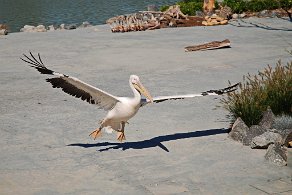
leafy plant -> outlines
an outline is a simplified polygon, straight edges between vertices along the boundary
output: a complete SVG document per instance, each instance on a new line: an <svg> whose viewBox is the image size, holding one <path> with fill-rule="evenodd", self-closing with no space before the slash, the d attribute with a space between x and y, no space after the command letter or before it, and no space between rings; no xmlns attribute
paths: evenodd
<svg viewBox="0 0 292 195"><path fill-rule="evenodd" d="M181 6L180 7L180 8L183 13L191 16L194 15L196 15L196 11L202 11L203 7L203 1L198 1L200 2L194 1L190 1L186 2L183 1L176 3Z"/></svg>
<svg viewBox="0 0 292 195"><path fill-rule="evenodd" d="M243 0L224 0L223 3L224 7L226 5L232 9L233 13L241 13L248 10L247 7L247 2Z"/></svg>
<svg viewBox="0 0 292 195"><path fill-rule="evenodd" d="M224 106L230 113L234 121L237 117L241 117L244 122L249 126L257 124L260 120L264 111L269 107L271 108L273 112L277 115L285 114L288 115L292 115L292 61L285 66L282 65L281 61L279 61L274 69L270 65L261 72L258 72L258 74L253 76L249 74L243 77L243 82L239 85L240 90L228 94L227 97L222 99L222 102Z"/></svg>
<svg viewBox="0 0 292 195"><path fill-rule="evenodd" d="M224 0L222 5L226 5L230 7L234 13L241 13L245 11L259 12L260 11L265 10L269 10L281 8L284 9L289 15L289 9L291 9L292 7L292 0L249 0L251 1L243 0Z"/></svg>
<svg viewBox="0 0 292 195"><path fill-rule="evenodd" d="M165 11L170 7L169 5L165 5L160 7L160 11L164 12Z"/></svg>

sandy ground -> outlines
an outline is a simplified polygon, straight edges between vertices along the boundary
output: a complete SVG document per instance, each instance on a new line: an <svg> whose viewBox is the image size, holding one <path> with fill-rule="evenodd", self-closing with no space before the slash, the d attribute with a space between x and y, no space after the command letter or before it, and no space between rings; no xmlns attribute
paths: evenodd
<svg viewBox="0 0 292 195"><path fill-rule="evenodd" d="M18 58L29 51L42 53L44 63L51 69L74 76L80 79L115 95L124 96L132 96L128 83L129 74L137 74L153 96L195 93L210 89L226 87L229 79L232 83L241 81L243 75L248 73L255 74L269 64L274 65L279 58L285 63L292 58L285 50L292 50L292 23L282 19L249 19L241 24L252 27L220 26L164 29L152 31L117 34L109 33L109 26L98 26L70 31L59 31L43 33L15 33L0 37L0 157L0 194L227 194L292 194L292 167L275 167L264 160L265 150L253 150L229 139L225 130L229 125L225 110L220 107L220 98L209 97L160 103L142 108L126 127L126 143L117 143L115 134L104 134L99 140L93 140L87 135L98 126L98 121L105 116L105 112L53 88L45 81L46 75L41 75ZM219 50L192 52L184 52L183 47L213 41L220 41L227 38L231 40L232 48ZM260 25L266 25L263 29L247 23L254 22Z"/></svg>

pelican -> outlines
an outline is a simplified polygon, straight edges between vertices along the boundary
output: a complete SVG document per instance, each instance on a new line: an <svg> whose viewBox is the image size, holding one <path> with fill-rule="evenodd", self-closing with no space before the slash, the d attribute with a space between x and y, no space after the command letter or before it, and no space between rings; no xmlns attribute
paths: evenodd
<svg viewBox="0 0 292 195"><path fill-rule="evenodd" d="M38 54L38 60L30 51L30 56L23 54L24 58L19 58L23 61L30 64L30 66L38 70L42 74L54 75L55 77L46 79L47 82L51 83L53 88L61 88L66 93L86 101L91 104L96 105L100 108L108 112L106 116L100 121L100 126L88 135L95 139L101 136L101 130L106 127L108 127L117 132L117 139L121 142L126 139L124 131L125 125L128 121L131 118L138 112L139 108L147 104L155 102L156 103L162 102L168 100L173 100L198 97L209 95L221 95L236 90L238 83L229 87L217 90L210 90L197 94L193 94L169 96L159 96L153 98L141 82L138 76L132 74L129 79L129 83L134 95L133 97L118 97L104 91L88 84L74 77L69 76L65 74L59 73L49 69L43 64L40 54ZM143 94L147 98L141 98Z"/></svg>

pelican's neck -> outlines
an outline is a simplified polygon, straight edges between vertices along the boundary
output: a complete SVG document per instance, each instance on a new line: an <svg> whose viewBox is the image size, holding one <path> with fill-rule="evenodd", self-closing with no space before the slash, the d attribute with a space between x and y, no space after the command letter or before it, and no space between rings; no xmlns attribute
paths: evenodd
<svg viewBox="0 0 292 195"><path fill-rule="evenodd" d="M129 83L131 88L134 94L133 100L134 98L135 102L137 105L140 104L141 98L141 94L137 91L139 90L135 89L134 85L130 82Z"/></svg>

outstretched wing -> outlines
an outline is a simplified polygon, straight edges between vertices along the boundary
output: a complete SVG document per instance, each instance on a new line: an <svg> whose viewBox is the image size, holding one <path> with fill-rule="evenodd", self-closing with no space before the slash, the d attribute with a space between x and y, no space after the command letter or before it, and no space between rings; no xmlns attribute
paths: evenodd
<svg viewBox="0 0 292 195"><path fill-rule="evenodd" d="M169 100L176 100L188 98L200 97L210 95L216 95L214 96L220 95L231 92L236 90L239 84L240 83L237 83L233 85L222 89L214 90L210 90L196 94L177 95L169 96L161 96L155 97L153 98L153 102L158 103ZM141 102L141 106L147 105L147 104L151 102L147 99L142 99Z"/></svg>
<svg viewBox="0 0 292 195"><path fill-rule="evenodd" d="M102 90L92 86L76 78L60 73L54 71L46 68L41 59L40 54L38 54L38 60L30 51L30 57L24 54L23 54L25 58L20 58L25 62L30 64L30 66L35 68L42 74L54 75L58 77L50 78L46 79L46 81L52 84L53 88L61 88L64 92L73 96L81 99L88 102L88 103L97 105L101 108L105 110L109 110L113 108L119 100L114 96Z"/></svg>

